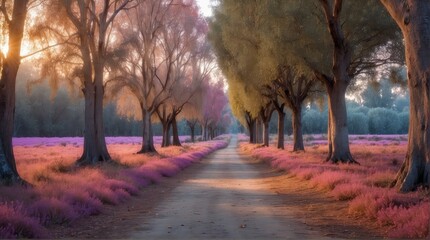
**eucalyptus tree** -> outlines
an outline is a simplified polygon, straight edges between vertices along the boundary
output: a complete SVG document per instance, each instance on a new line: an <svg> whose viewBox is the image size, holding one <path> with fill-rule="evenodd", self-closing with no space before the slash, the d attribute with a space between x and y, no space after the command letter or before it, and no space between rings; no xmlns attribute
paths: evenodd
<svg viewBox="0 0 430 240"><path fill-rule="evenodd" d="M12 139L14 127L15 103L15 97L16 79L21 60L21 48L24 32L24 28L27 17L27 13L29 4L29 0L14 0L7 3L2 0L0 7L0 18L1 24L4 30L1 37L7 40L8 51L0 53L0 68L1 72L0 83L0 183L9 184L19 182L23 182L20 177L17 170L15 160L12 143Z"/></svg>
<svg viewBox="0 0 430 240"><path fill-rule="evenodd" d="M408 148L405 160L393 184L404 192L413 190L422 185L429 187L430 183L430 83L430 76L429 72L430 66L430 28L428 17L430 14L430 2L426 1L412 0L407 1L393 0L381 0L381 1L402 32L404 39L406 63L407 67L408 85L410 97L410 116Z"/></svg>

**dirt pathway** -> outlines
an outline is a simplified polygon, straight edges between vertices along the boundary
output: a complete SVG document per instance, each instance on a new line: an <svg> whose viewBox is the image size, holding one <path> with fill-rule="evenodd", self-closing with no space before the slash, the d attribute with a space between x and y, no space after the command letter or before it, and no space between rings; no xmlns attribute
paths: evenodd
<svg viewBox="0 0 430 240"><path fill-rule="evenodd" d="M141 230L130 233L129 237L139 239L146 237L166 239L213 238L244 239L251 238L262 238L267 239L282 238L300 239L321 236L318 232L310 230L303 224L295 220L282 205L282 199L261 184L260 174L257 169L245 163L238 154L236 148L236 139L233 139L229 146L225 149L218 151L210 157L206 165L199 173L187 180L173 191L170 197L166 199L157 207L159 211L157 216L141 226Z"/></svg>
<svg viewBox="0 0 430 240"><path fill-rule="evenodd" d="M143 191L142 195L121 206L108 206L103 214L81 221L75 225L56 230L53 237L101 238L164 239L203 239L207 238L240 239L307 239L346 238L367 239L379 236L375 230L357 220L346 217L346 206L342 203L330 199L283 173L274 171L265 165L239 154L236 147L236 138L233 138L229 146L212 154L208 158L186 170L179 175L160 184L151 186Z"/></svg>

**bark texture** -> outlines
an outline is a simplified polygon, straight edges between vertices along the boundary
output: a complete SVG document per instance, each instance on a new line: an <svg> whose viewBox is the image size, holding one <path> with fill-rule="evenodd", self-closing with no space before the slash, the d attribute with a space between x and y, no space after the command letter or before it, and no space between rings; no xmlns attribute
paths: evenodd
<svg viewBox="0 0 430 240"><path fill-rule="evenodd" d="M347 114L345 96L346 90L351 80L348 70L351 63L351 50L342 30L342 26L340 18L340 14L342 9L342 0L337 0L332 2L325 0L320 0L321 5L323 10L328 28L333 44L334 49L333 50L332 77L317 72L316 75L325 85L327 90L329 100L328 101L330 128L329 147L333 148L329 150L328 160L334 163L357 163L350 152L348 136L347 118Z"/></svg>
<svg viewBox="0 0 430 240"><path fill-rule="evenodd" d="M284 133L285 117L285 113L282 111L278 111L278 137L277 148L280 149L284 149Z"/></svg>
<svg viewBox="0 0 430 240"><path fill-rule="evenodd" d="M249 112L245 112L245 119L247 124L247 128L249 133L249 143L256 143L256 137L255 128L256 122L255 118L253 118Z"/></svg>
<svg viewBox="0 0 430 240"><path fill-rule="evenodd" d="M191 141L192 142L194 143L195 141L195 127L197 123L197 120L193 119L194 120L187 120L187 124L190 129Z"/></svg>
<svg viewBox="0 0 430 240"><path fill-rule="evenodd" d="M349 146L349 142L347 122L347 115L345 95L347 86L340 81L339 84L336 84L331 87L327 88L329 98L328 102L329 108L329 137L328 136L329 144L329 154L328 159L334 163L342 162L343 163L357 163L351 154Z"/></svg>
<svg viewBox="0 0 430 240"><path fill-rule="evenodd" d="M268 147L269 145L270 138L269 129L269 124L272 114L274 110L273 106L271 102L270 102L264 106L260 111L260 119L262 124L263 130L263 146L264 146Z"/></svg>
<svg viewBox="0 0 430 240"><path fill-rule="evenodd" d="M302 113L301 106L299 106L299 107L293 110L292 113L293 134L294 142L293 151L304 151L303 135L302 128Z"/></svg>
<svg viewBox="0 0 430 240"><path fill-rule="evenodd" d="M104 79L104 74L107 57L108 44L110 35L109 31L117 14L124 9L131 0L125 0L121 2L107 0L103 1L102 5L98 5L96 1L85 1L81 0L76 2L68 1L61 1L67 13L68 18L75 27L80 42L76 44L79 48L82 60L82 72L83 90L85 102L85 122L84 145L83 154L77 162L78 165L93 165L99 162L112 160L108 152L105 139L103 117Z"/></svg>
<svg viewBox="0 0 430 240"><path fill-rule="evenodd" d="M271 94L271 96L274 96L275 95L276 97L272 97L272 102L274 109L278 114L278 125L277 123L278 133L277 148L280 149L284 149L284 133L285 117L284 108L285 104L279 102L276 94Z"/></svg>
<svg viewBox="0 0 430 240"><path fill-rule="evenodd" d="M408 85L410 97L410 118L407 153L403 163L392 186L397 187L400 191L405 192L411 191L416 189L420 186L430 187L430 54L430 1L408 0L409 1L390 0L380 0L384 5L403 33L405 45L405 57L408 70Z"/></svg>
<svg viewBox="0 0 430 240"><path fill-rule="evenodd" d="M157 153L157 152L154 146L153 137L152 124L151 119L151 115L149 112L142 108L142 113L143 119L142 117L143 128L143 132L142 145L140 151L138 152L139 154L150 153Z"/></svg>
<svg viewBox="0 0 430 240"><path fill-rule="evenodd" d="M176 116L174 114L171 121L172 129L172 137L173 135L172 145L177 146L182 146L179 138L179 134L177 124Z"/></svg>
<svg viewBox="0 0 430 240"><path fill-rule="evenodd" d="M9 50L6 57L3 61L0 82L0 184L25 183L20 177L16 168L15 160L12 143L12 139L14 126L15 98L16 78L20 64L21 59L20 55L25 21L27 14L27 8L28 0L15 0L13 4L12 17L6 16L9 34Z"/></svg>

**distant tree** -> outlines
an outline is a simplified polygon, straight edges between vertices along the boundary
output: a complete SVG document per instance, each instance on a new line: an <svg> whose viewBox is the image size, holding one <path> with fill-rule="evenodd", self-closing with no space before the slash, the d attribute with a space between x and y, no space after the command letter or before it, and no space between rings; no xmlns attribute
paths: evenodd
<svg viewBox="0 0 430 240"><path fill-rule="evenodd" d="M222 119L223 115L222 116L223 110L228 103L228 99L224 92L224 84L221 80L215 83L208 83L205 85L204 92L203 107L204 111L200 119L200 124L202 128L202 139L205 140L211 139L211 135L213 136L210 131L215 129L215 128Z"/></svg>
<svg viewBox="0 0 430 240"><path fill-rule="evenodd" d="M405 111L398 113L398 116L400 124L398 132L400 134L406 134L408 133L409 125L409 112Z"/></svg>
<svg viewBox="0 0 430 240"><path fill-rule="evenodd" d="M390 109L382 108L374 108L369 110L368 116L369 120L369 132L372 134L393 134L397 133L399 128L400 124L399 118L396 112Z"/></svg>
<svg viewBox="0 0 430 240"><path fill-rule="evenodd" d="M351 111L348 115L348 129L349 133L354 134L368 134L369 132L369 119L366 114L365 114L361 112Z"/></svg>
<svg viewBox="0 0 430 240"><path fill-rule="evenodd" d="M404 112L409 110L409 97L408 95L406 96L398 96L394 101L393 105L395 110L399 112Z"/></svg>
<svg viewBox="0 0 430 240"><path fill-rule="evenodd" d="M367 85L366 89L362 92L362 98L364 103L363 105L369 108L383 107L384 108L391 108L393 107L394 99L394 95L392 92L392 84L387 79L383 79L379 82L374 83L376 84L367 84Z"/></svg>
<svg viewBox="0 0 430 240"><path fill-rule="evenodd" d="M140 153L156 152L154 147L152 123L156 115L161 123L163 136L162 147L170 146L170 129L173 129L173 145L180 145L178 133L177 118L190 102L199 89L201 81L208 81L208 76L213 66L213 62L209 46L205 40L205 34L207 30L207 24L199 17L194 1L187 2L172 0L160 1L156 0L140 1L140 5L127 12L127 26L122 28L123 45L122 46L127 53L119 74L110 82L113 93L118 92L123 95L131 93L137 100L142 117L143 129L143 138ZM125 86L129 91L121 92Z"/></svg>
<svg viewBox="0 0 430 240"><path fill-rule="evenodd" d="M354 112L357 112L362 113L367 116L370 109L367 107L361 106L363 107L360 107L354 108Z"/></svg>
<svg viewBox="0 0 430 240"><path fill-rule="evenodd" d="M323 133L326 128L327 124L327 120L326 119L321 112L318 111L313 109L312 109L305 111L302 117L303 121L303 129L305 133L310 134Z"/></svg>

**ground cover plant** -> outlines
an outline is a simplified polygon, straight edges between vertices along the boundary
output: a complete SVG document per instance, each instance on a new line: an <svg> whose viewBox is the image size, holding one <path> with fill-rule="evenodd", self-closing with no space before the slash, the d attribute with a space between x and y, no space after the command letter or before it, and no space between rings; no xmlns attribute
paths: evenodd
<svg viewBox="0 0 430 240"><path fill-rule="evenodd" d="M399 193L395 188L390 188L390 184L394 180L403 160L407 145L407 135L350 135L351 150L361 165L349 164L332 164L324 162L327 152L327 141L324 135L305 135L306 152L291 152L290 138L286 139L286 150L276 149L276 139L273 137L270 147L261 147L255 144L248 144L245 136L239 136L241 150L252 156L270 164L273 168L284 170L288 174L305 181L316 189L322 191L329 196L341 201L348 201L349 214L356 217L364 217L374 221L381 227L387 228L387 237L402 238L423 238L429 235L430 212L429 189L423 189L410 193Z"/></svg>
<svg viewBox="0 0 430 240"><path fill-rule="evenodd" d="M0 238L38 238L49 237L49 227L53 224L66 224L87 216L99 214L102 210L104 204L114 205L121 204L132 196L139 194L139 189L153 183L161 181L163 177L171 177L194 162L198 161L210 153L227 145L229 136L220 136L217 140L193 143L185 143L182 147L172 146L160 149L161 138L155 137L156 147L159 154L134 154L139 150L141 138L129 137L107 137L108 149L112 154L114 161L110 163L102 163L101 166L77 168L73 165L82 152L82 138L20 138L14 139L17 166L24 179L34 186L32 188L15 186L11 187L2 186L0 200ZM189 137L182 136L181 140L186 142Z"/></svg>

